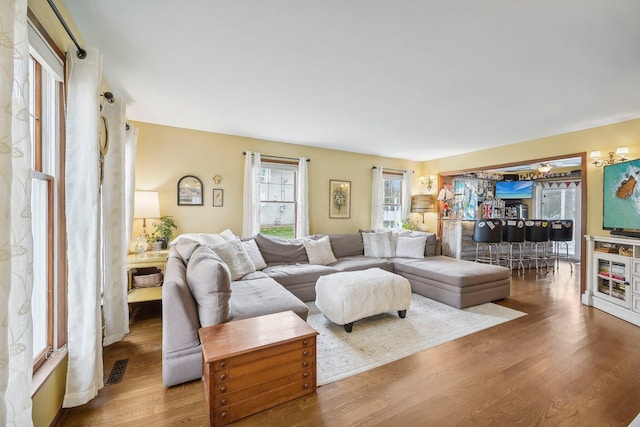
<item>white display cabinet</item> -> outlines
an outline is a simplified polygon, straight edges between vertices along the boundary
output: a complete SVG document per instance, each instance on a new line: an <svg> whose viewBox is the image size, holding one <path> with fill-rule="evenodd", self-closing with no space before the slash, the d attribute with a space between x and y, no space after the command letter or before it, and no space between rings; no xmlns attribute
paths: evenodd
<svg viewBox="0 0 640 427"><path fill-rule="evenodd" d="M640 326L640 239L621 237L605 237L585 235L587 243L587 288L582 297L582 302L616 316L636 325Z"/></svg>

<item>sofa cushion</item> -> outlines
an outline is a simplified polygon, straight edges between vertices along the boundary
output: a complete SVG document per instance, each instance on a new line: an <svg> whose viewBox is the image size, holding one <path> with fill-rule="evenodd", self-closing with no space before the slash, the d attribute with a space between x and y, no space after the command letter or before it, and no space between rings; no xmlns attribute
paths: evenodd
<svg viewBox="0 0 640 427"><path fill-rule="evenodd" d="M254 265L245 248L245 247L239 239L236 239L217 244L212 247L213 251L226 263L229 268L231 276L231 280L236 280L256 270Z"/></svg>
<svg viewBox="0 0 640 427"><path fill-rule="evenodd" d="M337 260L332 251L330 241L328 236L324 236L317 240L307 239L303 241L303 242L310 264L326 265L335 263Z"/></svg>
<svg viewBox="0 0 640 427"><path fill-rule="evenodd" d="M339 271L331 266L318 265L305 263L303 264L287 264L270 266L263 270L267 274L285 287L287 286L311 282L315 283L317 278L327 274L331 274Z"/></svg>
<svg viewBox="0 0 640 427"><path fill-rule="evenodd" d="M353 233L351 234L330 234L328 235L333 253L336 258L340 258L352 256L362 256L364 253L364 246L361 233Z"/></svg>
<svg viewBox="0 0 640 427"><path fill-rule="evenodd" d="M297 262L304 263L308 262L306 251L301 239L289 239L273 236L258 234L255 238L258 247L264 259L268 264L278 262L296 263Z"/></svg>
<svg viewBox="0 0 640 427"><path fill-rule="evenodd" d="M220 259L212 249L207 246L200 246L194 252L187 266L186 278L189 288L196 302L201 327L204 327L228 321L229 317L229 301L231 293L231 275L225 262Z"/></svg>
<svg viewBox="0 0 640 427"><path fill-rule="evenodd" d="M348 271L353 271L374 268L380 268L389 271L393 271L393 262L386 258L380 258L366 257L362 255L356 256L339 258L337 262L330 266L341 272Z"/></svg>
<svg viewBox="0 0 640 427"><path fill-rule="evenodd" d="M425 249L426 241L427 240L426 236L411 237L405 236L399 236L397 240L396 249L396 257L419 258L424 258Z"/></svg>
<svg viewBox="0 0 640 427"><path fill-rule="evenodd" d="M386 232L362 233L362 235L364 246L364 255L368 257L395 257L395 247L393 243L393 237L391 231Z"/></svg>
<svg viewBox="0 0 640 427"><path fill-rule="evenodd" d="M308 307L290 292L270 278L260 278L262 279L236 281L232 283L232 297L230 301L230 319L236 320L291 310L303 319L306 320L308 313Z"/></svg>
<svg viewBox="0 0 640 427"><path fill-rule="evenodd" d="M494 282L510 278L510 273L507 268L495 265L485 264L451 258L444 256L435 256L417 260L397 259L395 263L395 270L397 274L408 273L435 281L461 288L475 285L483 283Z"/></svg>
<svg viewBox="0 0 640 427"><path fill-rule="evenodd" d="M267 265L264 259L261 254L256 242L253 238L242 241L246 251L254 265L255 270L260 270L264 269Z"/></svg>

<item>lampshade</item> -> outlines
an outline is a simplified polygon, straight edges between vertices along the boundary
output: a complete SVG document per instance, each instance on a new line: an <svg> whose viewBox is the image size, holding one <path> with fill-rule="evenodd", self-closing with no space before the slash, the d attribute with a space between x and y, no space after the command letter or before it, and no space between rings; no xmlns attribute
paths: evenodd
<svg viewBox="0 0 640 427"><path fill-rule="evenodd" d="M415 195L411 197L411 213L418 213L433 212L435 211L434 206L434 202L433 195L427 194L422 195Z"/></svg>
<svg viewBox="0 0 640 427"><path fill-rule="evenodd" d="M160 214L158 192L152 191L135 191L135 201L134 218L139 218L143 219L152 218L159 218Z"/></svg>
<svg viewBox="0 0 640 427"><path fill-rule="evenodd" d="M628 154L628 147L626 146L621 146L616 148L616 155L621 156Z"/></svg>

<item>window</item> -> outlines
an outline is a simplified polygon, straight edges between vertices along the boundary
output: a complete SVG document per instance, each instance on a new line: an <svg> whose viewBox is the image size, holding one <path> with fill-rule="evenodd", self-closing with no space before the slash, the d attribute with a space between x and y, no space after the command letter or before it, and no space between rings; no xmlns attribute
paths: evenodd
<svg viewBox="0 0 640 427"><path fill-rule="evenodd" d="M402 214L402 200L403 176L400 174L394 174L386 172L383 172L383 184L384 188L383 205L383 228L393 228L402 226L403 221Z"/></svg>
<svg viewBox="0 0 640 427"><path fill-rule="evenodd" d="M297 186L297 164L263 161L260 176L260 233L289 238L295 238L297 199L296 201Z"/></svg>
<svg viewBox="0 0 640 427"><path fill-rule="evenodd" d="M62 64L58 57L51 52L37 32L30 27L29 34L31 53L29 64L30 101L29 107L32 149L32 197L33 269L32 311L33 331L33 350L34 372L42 365L50 353L65 343L64 306L64 293L57 286L65 282L57 278L62 273L57 267L60 260L60 247L58 243L62 232L57 225L62 211L59 205L59 189L61 173L62 123Z"/></svg>

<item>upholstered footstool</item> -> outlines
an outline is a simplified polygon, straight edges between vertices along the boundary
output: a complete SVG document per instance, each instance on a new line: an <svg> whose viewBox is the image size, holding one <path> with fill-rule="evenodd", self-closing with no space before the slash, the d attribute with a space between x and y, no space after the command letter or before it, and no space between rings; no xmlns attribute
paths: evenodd
<svg viewBox="0 0 640 427"><path fill-rule="evenodd" d="M353 321L390 311L398 311L399 317L404 318L411 302L411 286L408 280L393 273L377 268L372 268L366 270L336 273L319 277L316 283L316 307L331 321L340 325L344 325L346 332L352 332Z"/></svg>

